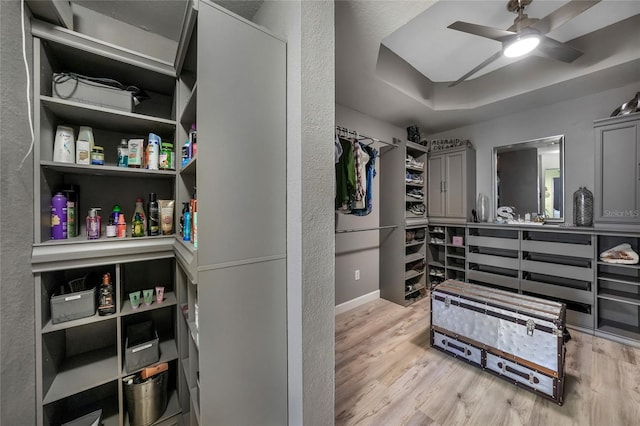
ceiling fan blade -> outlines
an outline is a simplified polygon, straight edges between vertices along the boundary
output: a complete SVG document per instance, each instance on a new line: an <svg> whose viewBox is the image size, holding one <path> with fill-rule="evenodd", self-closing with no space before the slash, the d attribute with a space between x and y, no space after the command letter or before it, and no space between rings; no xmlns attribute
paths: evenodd
<svg viewBox="0 0 640 426"><path fill-rule="evenodd" d="M583 52L568 45L563 43L561 43L548 37L543 37L539 46L537 47L536 52L553 59L568 63L572 62L584 54Z"/></svg>
<svg viewBox="0 0 640 426"><path fill-rule="evenodd" d="M491 39L501 42L517 34L516 33L509 31L486 26L459 21L457 21L446 27L448 28Z"/></svg>
<svg viewBox="0 0 640 426"><path fill-rule="evenodd" d="M488 65L503 56L501 50L495 54L490 57L477 66L454 82L447 87L453 87L455 86Z"/></svg>
<svg viewBox="0 0 640 426"><path fill-rule="evenodd" d="M545 17L530 26L539 31L544 35L552 31L593 6L602 0L571 0Z"/></svg>

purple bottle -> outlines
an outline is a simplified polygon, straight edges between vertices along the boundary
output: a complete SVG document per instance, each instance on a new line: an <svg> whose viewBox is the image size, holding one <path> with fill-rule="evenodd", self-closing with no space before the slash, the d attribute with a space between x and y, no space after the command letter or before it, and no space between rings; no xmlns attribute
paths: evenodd
<svg viewBox="0 0 640 426"><path fill-rule="evenodd" d="M51 208L51 239L67 239L67 199L60 191L52 197Z"/></svg>

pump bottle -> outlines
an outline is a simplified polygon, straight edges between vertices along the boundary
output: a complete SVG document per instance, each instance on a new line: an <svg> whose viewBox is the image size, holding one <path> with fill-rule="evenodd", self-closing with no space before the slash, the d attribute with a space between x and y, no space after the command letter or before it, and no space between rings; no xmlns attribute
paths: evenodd
<svg viewBox="0 0 640 426"><path fill-rule="evenodd" d="M97 212L102 208L90 208L89 213L86 219L87 239L99 239L101 236L101 218Z"/></svg>

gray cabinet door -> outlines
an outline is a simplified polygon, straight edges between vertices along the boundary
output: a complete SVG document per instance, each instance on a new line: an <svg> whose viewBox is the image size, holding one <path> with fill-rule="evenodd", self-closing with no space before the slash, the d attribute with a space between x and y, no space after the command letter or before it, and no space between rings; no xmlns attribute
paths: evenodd
<svg viewBox="0 0 640 426"><path fill-rule="evenodd" d="M287 425L287 317L286 294L286 259L276 260L200 272L198 288L200 350L199 354L200 388L200 425Z"/></svg>
<svg viewBox="0 0 640 426"><path fill-rule="evenodd" d="M200 2L198 21L198 90L197 105L198 151L197 193L198 199L198 262L200 266L267 258L285 255L286 245L286 43L206 2Z"/></svg>
<svg viewBox="0 0 640 426"><path fill-rule="evenodd" d="M430 156L428 160L428 216L433 217L441 217L445 216L444 189L445 163L443 155L439 155L435 156Z"/></svg>
<svg viewBox="0 0 640 426"><path fill-rule="evenodd" d="M627 122L596 128L596 197L595 220L600 222L619 223L636 223L640 221L638 209L638 194L640 174L640 162L638 126L637 121Z"/></svg>
<svg viewBox="0 0 640 426"><path fill-rule="evenodd" d="M447 217L466 218L466 208L465 204L466 190L466 152L462 151L445 155L445 162L445 210Z"/></svg>

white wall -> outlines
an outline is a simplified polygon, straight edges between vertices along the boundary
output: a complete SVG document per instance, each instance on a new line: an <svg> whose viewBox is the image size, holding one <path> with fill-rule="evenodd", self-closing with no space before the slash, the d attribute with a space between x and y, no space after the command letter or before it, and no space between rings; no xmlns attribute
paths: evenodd
<svg viewBox="0 0 640 426"><path fill-rule="evenodd" d="M320 1L287 1L267 0L252 19L287 40L287 245L288 270L287 274L289 369L289 425L334 424L334 256L333 223L333 145L335 73L334 60L334 4L332 0Z"/></svg>
<svg viewBox="0 0 640 426"><path fill-rule="evenodd" d="M616 107L632 98L640 88L640 79L638 83L515 114L506 114L500 118L428 136L430 139L451 138L469 139L477 150L476 162L477 178L476 191L492 195L492 155L493 147L555 135L565 134L565 222L573 223L573 209L572 200L573 194L579 187L585 186L593 192L595 184L595 134L593 128L593 120L607 118Z"/></svg>
<svg viewBox="0 0 640 426"><path fill-rule="evenodd" d="M379 232L375 231L335 234L335 285L336 289L335 304L338 305L379 290ZM390 142L395 138L406 139L406 130L373 118L342 105L336 103L336 124L369 136ZM377 175L374 180L374 186L373 209L371 214L363 217L336 213L336 229L356 229L379 226L380 198L380 180L385 178L385 171L381 167L380 158L376 162ZM360 280L356 281L354 272L357 268L360 272Z"/></svg>

